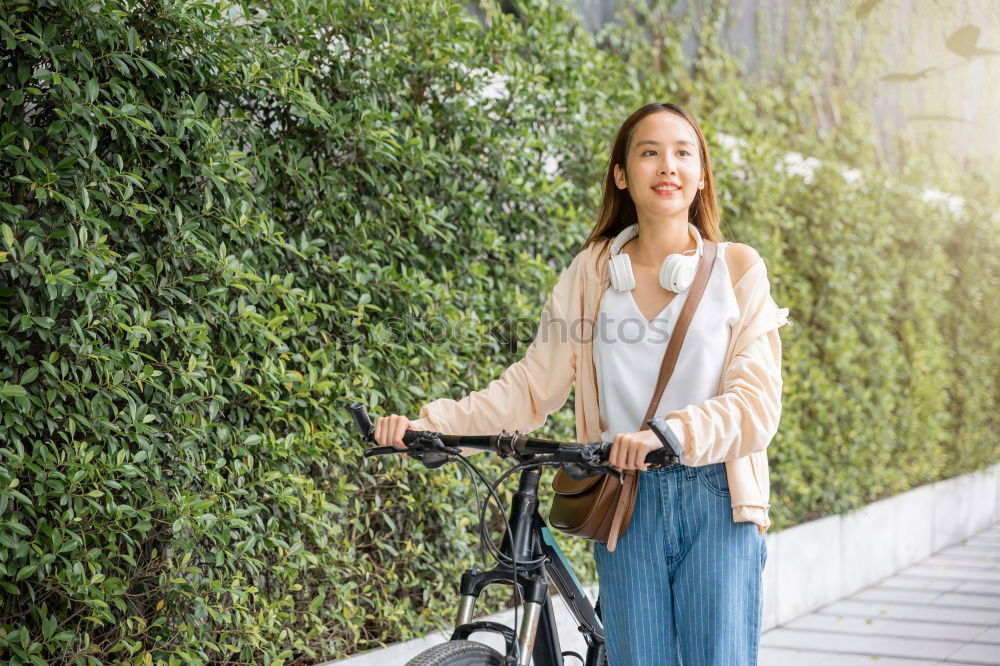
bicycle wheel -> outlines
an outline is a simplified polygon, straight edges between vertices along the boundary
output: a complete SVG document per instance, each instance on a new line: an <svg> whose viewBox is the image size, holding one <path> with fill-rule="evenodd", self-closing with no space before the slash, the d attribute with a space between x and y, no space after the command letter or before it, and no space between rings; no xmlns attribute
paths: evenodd
<svg viewBox="0 0 1000 666"><path fill-rule="evenodd" d="M502 655L492 648L481 643L467 640L456 640L440 644L426 650L409 662L407 666L500 666L504 663Z"/></svg>

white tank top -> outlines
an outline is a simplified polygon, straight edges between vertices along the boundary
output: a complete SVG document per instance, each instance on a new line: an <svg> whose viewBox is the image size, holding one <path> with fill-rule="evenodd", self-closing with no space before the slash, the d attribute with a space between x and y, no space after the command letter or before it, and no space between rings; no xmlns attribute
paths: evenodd
<svg viewBox="0 0 1000 666"><path fill-rule="evenodd" d="M634 300L631 290L622 293L609 286L604 293L597 316L598 327L593 349L600 401L600 414L607 428L601 438L611 442L617 433L638 431L654 391L662 359L674 327L690 290L677 294L651 322L647 322ZM704 294L686 334L675 368L664 390L654 415L659 416L705 401L717 395L732 329L738 318L739 310L725 258L726 243L720 243Z"/></svg>

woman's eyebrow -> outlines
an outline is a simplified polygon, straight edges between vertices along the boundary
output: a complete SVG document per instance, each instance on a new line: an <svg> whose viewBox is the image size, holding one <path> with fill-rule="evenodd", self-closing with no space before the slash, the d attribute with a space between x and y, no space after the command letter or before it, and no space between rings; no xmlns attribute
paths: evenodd
<svg viewBox="0 0 1000 666"><path fill-rule="evenodd" d="M634 147L638 147L647 144L659 146L659 142L652 140L643 140L636 143ZM694 147L694 144L687 140L681 139L676 141L675 140L675 145L686 145Z"/></svg>

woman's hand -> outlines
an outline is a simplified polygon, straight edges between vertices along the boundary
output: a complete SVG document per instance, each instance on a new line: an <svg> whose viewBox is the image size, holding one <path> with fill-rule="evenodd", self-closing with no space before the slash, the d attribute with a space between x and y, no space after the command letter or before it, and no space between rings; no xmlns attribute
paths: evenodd
<svg viewBox="0 0 1000 666"><path fill-rule="evenodd" d="M398 449L405 449L409 448L403 443L403 433L407 430L412 430L419 429L406 416L392 414L388 416L378 418L375 424L375 431L374 436L377 442L381 446L391 446Z"/></svg>
<svg viewBox="0 0 1000 666"><path fill-rule="evenodd" d="M646 455L650 452L663 448L663 444L652 430L647 429L642 431L627 433L621 433L615 436L609 458L609 462L616 468L621 471L635 470L646 471L649 465L645 461Z"/></svg>

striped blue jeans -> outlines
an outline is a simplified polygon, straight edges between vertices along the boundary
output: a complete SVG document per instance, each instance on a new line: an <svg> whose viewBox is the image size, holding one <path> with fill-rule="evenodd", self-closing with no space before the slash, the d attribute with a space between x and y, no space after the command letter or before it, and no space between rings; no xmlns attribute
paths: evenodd
<svg viewBox="0 0 1000 666"><path fill-rule="evenodd" d="M612 553L602 543L593 544L599 579L601 613L606 632L609 666L756 666L760 631L762 598L761 579L767 555L765 537L754 523L733 521L724 462L700 467L673 465L640 472L639 489L631 522Z"/></svg>

